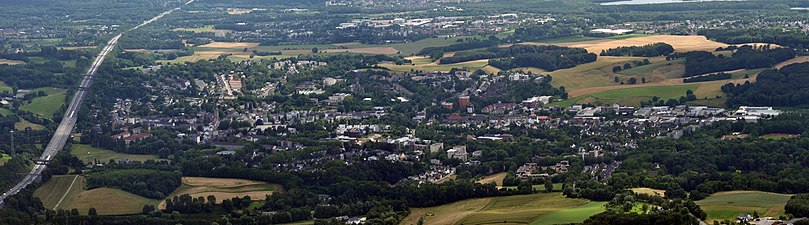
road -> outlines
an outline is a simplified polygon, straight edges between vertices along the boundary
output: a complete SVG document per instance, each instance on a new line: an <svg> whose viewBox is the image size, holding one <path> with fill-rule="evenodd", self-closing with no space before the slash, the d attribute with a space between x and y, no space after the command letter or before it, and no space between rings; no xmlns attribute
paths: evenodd
<svg viewBox="0 0 809 225"><path fill-rule="evenodd" d="M162 13L128 30L117 35L108 41L105 46L98 54L83 78L74 96L68 106L63 117L52 138L45 149L30 173L21 181L11 189L0 196L0 205L1 207L6 197L16 194L23 189L35 181L46 167L46 162L50 161L65 145L70 136L71 131L73 130L77 121L76 115L92 82L93 77L104 61L105 57L114 49L118 41L124 33L137 29L155 21L181 8L177 7ZM195 1L191 0L183 5L187 5Z"/></svg>

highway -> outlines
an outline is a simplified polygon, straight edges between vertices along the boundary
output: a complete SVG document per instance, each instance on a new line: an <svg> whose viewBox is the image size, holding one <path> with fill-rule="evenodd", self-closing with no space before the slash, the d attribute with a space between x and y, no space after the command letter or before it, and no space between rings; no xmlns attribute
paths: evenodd
<svg viewBox="0 0 809 225"><path fill-rule="evenodd" d="M105 46L98 54L80 83L73 98L71 100L59 125L55 131L53 136L32 170L25 178L12 188L0 196L0 206L2 206L6 197L14 195L35 181L46 167L46 163L52 159L65 145L77 121L76 113L81 105L91 84L93 77L104 61L106 56L114 49L118 41L124 33L137 29L155 21L181 8L178 7L173 9L166 11L124 32L117 35L108 41ZM195 0L190 0L183 5L191 4Z"/></svg>

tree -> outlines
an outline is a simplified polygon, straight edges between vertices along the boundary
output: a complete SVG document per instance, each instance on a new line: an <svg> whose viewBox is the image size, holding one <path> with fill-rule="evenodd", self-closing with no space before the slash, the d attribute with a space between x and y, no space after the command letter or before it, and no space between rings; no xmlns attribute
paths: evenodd
<svg viewBox="0 0 809 225"><path fill-rule="evenodd" d="M80 214L78 210L79 209L74 208L72 210L71 208L70 215L73 216L79 216Z"/></svg>
<svg viewBox="0 0 809 225"><path fill-rule="evenodd" d="M625 63L623 66L623 70L631 69L632 67L630 63Z"/></svg>
<svg viewBox="0 0 809 225"><path fill-rule="evenodd" d="M318 53L319 51L319 49L317 48L312 48L311 52L312 50L312 53Z"/></svg>
<svg viewBox="0 0 809 225"><path fill-rule="evenodd" d="M424 217L420 217L417 223L417 225L423 225L425 224Z"/></svg>
<svg viewBox="0 0 809 225"><path fill-rule="evenodd" d="M95 208L90 208L88 212L88 215L91 216L96 216L97 214L97 212Z"/></svg>
<svg viewBox="0 0 809 225"><path fill-rule="evenodd" d="M621 66L616 66L612 68L613 73L615 73L620 72L622 70ZM617 80L617 77L616 78Z"/></svg>
<svg viewBox="0 0 809 225"><path fill-rule="evenodd" d="M553 184L551 180L550 179L546 179L544 186L547 193L548 192L552 192L553 190Z"/></svg>

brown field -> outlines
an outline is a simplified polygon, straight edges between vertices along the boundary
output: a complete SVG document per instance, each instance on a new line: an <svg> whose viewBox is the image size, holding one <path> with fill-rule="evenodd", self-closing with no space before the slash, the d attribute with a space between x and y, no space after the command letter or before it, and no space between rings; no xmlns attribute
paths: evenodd
<svg viewBox="0 0 809 225"><path fill-rule="evenodd" d="M0 59L0 64L15 65L19 64L23 64L26 62L14 60L2 59Z"/></svg>
<svg viewBox="0 0 809 225"><path fill-rule="evenodd" d="M488 183L495 183L497 187L503 186L503 181L507 174L506 172L502 172L500 173L499 173L488 176L485 177L480 180L477 181L477 183L485 184Z"/></svg>
<svg viewBox="0 0 809 225"><path fill-rule="evenodd" d="M700 51L707 51L711 52L719 47L725 47L729 45L723 43L712 41L703 36L691 36L669 35L656 35L654 36L638 37L619 40L601 40L578 42L555 44L562 46L585 48L590 52L598 54L603 50L625 46L639 46L662 42L672 45L677 52Z"/></svg>
<svg viewBox="0 0 809 225"><path fill-rule="evenodd" d="M665 197L665 190L656 189L648 188L633 188L631 189L634 193L641 194L645 194L654 196L655 195L663 197Z"/></svg>
<svg viewBox="0 0 809 225"><path fill-rule="evenodd" d="M227 12L230 15L239 15L251 13L254 10L250 9L240 9L230 8L232 9L228 9Z"/></svg>
<svg viewBox="0 0 809 225"><path fill-rule="evenodd" d="M260 43L246 42L213 42L211 43L199 46L197 47L204 48L254 48L260 45L258 44Z"/></svg>
<svg viewBox="0 0 809 225"><path fill-rule="evenodd" d="M780 64L775 65L775 68L780 69L785 66L793 64L809 62L809 56L799 56L797 57L792 59L784 62L778 63Z"/></svg>
<svg viewBox="0 0 809 225"><path fill-rule="evenodd" d="M325 49L320 51L323 53L347 53L368 54L380 54L391 55L399 53L399 51L394 48L390 47L369 47L365 48L361 48L339 49ZM307 52L311 53L311 49Z"/></svg>

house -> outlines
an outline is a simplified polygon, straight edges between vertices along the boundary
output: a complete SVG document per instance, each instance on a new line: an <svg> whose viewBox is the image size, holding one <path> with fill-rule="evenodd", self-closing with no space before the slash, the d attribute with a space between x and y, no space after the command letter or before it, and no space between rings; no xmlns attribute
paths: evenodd
<svg viewBox="0 0 809 225"><path fill-rule="evenodd" d="M152 134L148 133L137 133L139 134L134 134L123 138L126 144L130 144L130 143L144 139L152 136Z"/></svg>
<svg viewBox="0 0 809 225"><path fill-rule="evenodd" d="M744 213L739 213L737 217L738 222L743 223L748 223L753 220L753 218L750 214Z"/></svg>
<svg viewBox="0 0 809 225"><path fill-rule="evenodd" d="M466 162L468 159L467 149L466 146L456 146L451 149L447 151L447 157L449 158L453 158L458 159L464 162Z"/></svg>
<svg viewBox="0 0 809 225"><path fill-rule="evenodd" d="M482 109L481 108L481 112L489 114L503 114L507 112L508 111L512 110L517 106L513 103L496 103L487 106Z"/></svg>

